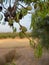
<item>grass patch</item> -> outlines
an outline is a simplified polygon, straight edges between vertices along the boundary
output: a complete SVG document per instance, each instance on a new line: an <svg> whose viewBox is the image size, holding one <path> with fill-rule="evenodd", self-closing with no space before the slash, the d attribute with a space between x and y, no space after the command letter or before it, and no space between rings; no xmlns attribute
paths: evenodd
<svg viewBox="0 0 49 65"><path fill-rule="evenodd" d="M24 34L16 33L0 33L0 39L10 38L14 38L18 37L21 38L25 38L25 35ZM30 38L32 36L31 33L26 33L26 36L27 34Z"/></svg>

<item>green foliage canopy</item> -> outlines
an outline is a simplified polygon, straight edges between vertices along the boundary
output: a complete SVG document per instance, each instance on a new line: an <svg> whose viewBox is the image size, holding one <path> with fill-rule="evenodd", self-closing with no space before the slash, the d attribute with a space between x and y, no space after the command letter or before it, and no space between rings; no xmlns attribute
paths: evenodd
<svg viewBox="0 0 49 65"><path fill-rule="evenodd" d="M45 1L38 1L38 4L37 1L34 5L34 9L35 11L32 15L31 26L32 30L33 28L32 35L34 38L39 38L40 39L40 43L42 46L43 47L49 49L49 1L47 0L48 1L43 0Z"/></svg>

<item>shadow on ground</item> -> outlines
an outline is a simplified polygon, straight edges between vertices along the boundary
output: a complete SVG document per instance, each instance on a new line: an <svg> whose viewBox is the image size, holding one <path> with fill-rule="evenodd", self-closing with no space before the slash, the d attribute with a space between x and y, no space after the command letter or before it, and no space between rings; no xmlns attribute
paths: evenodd
<svg viewBox="0 0 49 65"><path fill-rule="evenodd" d="M22 47L18 48L15 48L16 52L16 53L20 55L21 56L17 59L16 59L15 63L16 61L16 65L49 65L49 54L46 52L44 52L42 57L39 59L35 58L34 55L34 50L32 48L28 47L24 48L26 47L22 48L24 47L20 48ZM14 49L0 49L0 61L1 59L0 64L1 65L1 62L5 62L5 59L2 57L10 51ZM2 65L4 65L3 63ZM3 58L3 59L2 60L2 58Z"/></svg>

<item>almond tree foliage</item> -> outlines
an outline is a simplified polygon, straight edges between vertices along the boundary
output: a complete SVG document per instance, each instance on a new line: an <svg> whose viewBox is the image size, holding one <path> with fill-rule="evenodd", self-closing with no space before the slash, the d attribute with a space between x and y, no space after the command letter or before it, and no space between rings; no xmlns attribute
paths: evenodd
<svg viewBox="0 0 49 65"><path fill-rule="evenodd" d="M39 44L37 45L37 47L35 51L37 57L40 57L42 55L42 48L46 48L47 50L49 49L49 0L38 0L38 1L36 0L36 2L34 3L34 10L35 10L34 13L32 14L31 27L33 30L32 30L32 37L40 39L40 41ZM39 44L40 44L40 45Z"/></svg>
<svg viewBox="0 0 49 65"><path fill-rule="evenodd" d="M11 7L11 0L10 0L9 5L10 6L6 9L3 4L3 1L5 0L0 0L0 2L2 6L0 6L0 13L4 7L5 11L6 10L4 13L5 19L4 19L6 23L7 21L9 25L13 27L13 25L14 21L19 24L21 32L19 33L22 33L29 39L30 43L30 45L34 47L35 49L35 54L38 58L41 57L42 53L42 48L44 48L49 49L49 0L15 0L13 7ZM31 22L31 26L30 26L32 29L32 37L35 38L39 38L40 40L39 44L36 46L36 45L33 40L32 40L28 37L29 36L25 34L27 30L25 26L24 28L24 26L20 24L20 20L26 15L27 15L28 11L32 10L32 7L33 6L34 8L34 12L30 14L32 14ZM19 3L19 1L23 2L28 5L26 6L28 7L25 7ZM18 5L22 6L22 8L18 8ZM32 6L30 4L33 3L32 5Z"/></svg>

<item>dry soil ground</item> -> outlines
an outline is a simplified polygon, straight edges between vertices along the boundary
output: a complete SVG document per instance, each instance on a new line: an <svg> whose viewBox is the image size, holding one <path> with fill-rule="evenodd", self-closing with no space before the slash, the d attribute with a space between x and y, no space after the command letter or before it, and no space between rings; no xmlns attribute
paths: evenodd
<svg viewBox="0 0 49 65"><path fill-rule="evenodd" d="M4 57L2 56L4 55L11 50L16 49L16 51L20 56L16 61L16 65L49 65L49 55L46 50L45 52L44 52L42 57L39 59L35 58L34 55L34 50L30 47L28 39L24 38L26 39L0 39L0 58Z"/></svg>

